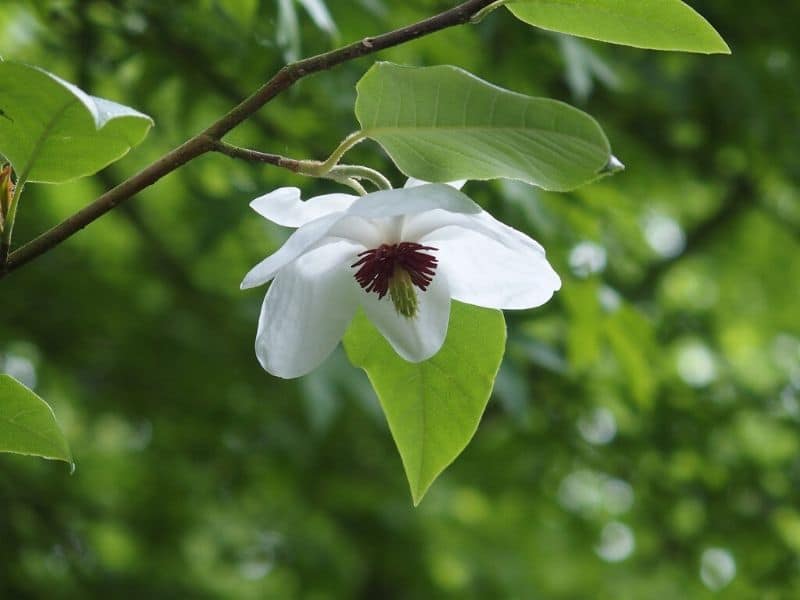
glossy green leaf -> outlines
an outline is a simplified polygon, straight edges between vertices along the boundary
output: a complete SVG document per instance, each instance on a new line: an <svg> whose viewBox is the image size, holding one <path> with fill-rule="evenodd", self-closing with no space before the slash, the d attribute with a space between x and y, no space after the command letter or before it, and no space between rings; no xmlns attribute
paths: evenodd
<svg viewBox="0 0 800 600"><path fill-rule="evenodd" d="M476 431L492 390L505 348L506 330L502 312L453 302L448 333L443 348L430 359L421 363L410 363L400 358L363 313L359 313L344 338L344 345L351 363L365 370L379 398L401 458L409 482L414 505L418 504L434 480L464 449Z"/></svg>
<svg viewBox="0 0 800 600"><path fill-rule="evenodd" d="M569 105L553 100L526 96L497 87L453 66L407 67L384 62L375 64L357 84L356 114L364 135L378 141L406 175L434 183L463 179L483 180L497 178L517 179L550 190L564 191L580 186L604 174L613 159L605 134L592 117Z"/></svg>
<svg viewBox="0 0 800 600"><path fill-rule="evenodd" d="M0 375L0 451L35 456L72 462L71 454L64 436L57 423L53 412L49 405L31 390L13 378L7 375Z"/></svg>
<svg viewBox="0 0 800 600"><path fill-rule="evenodd" d="M730 53L730 49L716 30L697 12L680 0L516 0L506 5L517 18L531 25L545 29L607 42L649 49L708 53Z"/></svg>
<svg viewBox="0 0 800 600"><path fill-rule="evenodd" d="M131 148L141 142L152 125L152 120L147 116L123 105L88 95L73 85L39 68L13 62L0 62L0 151L12 164L18 179L31 182L60 183L94 173L125 155Z"/></svg>

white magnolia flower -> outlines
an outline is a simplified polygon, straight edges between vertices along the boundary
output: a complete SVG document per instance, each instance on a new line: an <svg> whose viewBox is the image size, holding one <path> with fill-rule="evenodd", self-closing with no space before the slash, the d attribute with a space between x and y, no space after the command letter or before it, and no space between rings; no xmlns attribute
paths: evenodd
<svg viewBox="0 0 800 600"><path fill-rule="evenodd" d="M266 295L259 320L256 344L257 357L267 372L286 378L302 376L317 367L337 346L359 306L401 357L414 363L428 359L442 347L447 331L451 299L488 308L525 309L543 305L560 286L560 279L548 263L543 248L528 236L499 222L454 187L410 181L405 189L374 192L362 197L340 194L321 195L302 202L298 188L282 188L252 201L251 208L277 225L298 228L279 249L253 268L242 281L243 290L274 280Z"/></svg>

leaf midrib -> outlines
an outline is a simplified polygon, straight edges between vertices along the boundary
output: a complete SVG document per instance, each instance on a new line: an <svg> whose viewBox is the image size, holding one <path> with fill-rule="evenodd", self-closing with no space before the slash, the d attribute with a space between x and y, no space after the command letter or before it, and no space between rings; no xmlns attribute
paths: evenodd
<svg viewBox="0 0 800 600"><path fill-rule="evenodd" d="M424 366L429 366L434 368L440 373L441 377L449 382L467 398L474 400L474 395L468 387L458 379L454 377L439 365L434 357L428 364L420 367L419 380L424 379L425 375ZM422 407L421 428L422 433L420 463L417 480L417 488L419 493L419 485L422 479L423 469L426 462L425 446L427 433L425 428L428 397L423 384L420 395ZM468 440L461 449L465 448L469 441L474 435L479 425L479 421L472 430ZM433 479L449 465L445 464L441 468L434 476Z"/></svg>
<svg viewBox="0 0 800 600"><path fill-rule="evenodd" d="M50 134L57 124L61 119L68 108L75 103L80 101L78 98L72 97L59 109L56 112L50 120L45 126L40 134L37 138L29 155L28 160L23 169L20 170L18 177L17 185L24 185L28 178Z"/></svg>
<svg viewBox="0 0 800 600"><path fill-rule="evenodd" d="M404 127L396 126L370 127L362 129L362 133L367 137L371 137L385 133L393 135L403 135L412 132L457 132L470 133L474 132L481 133L503 132L512 131L516 132L525 131L535 132L540 135L550 135L577 141L587 145L600 147L600 145L592 142L581 136L537 127L517 127L507 126L495 127L486 125L482 126L443 126L429 125L423 126L409 125Z"/></svg>

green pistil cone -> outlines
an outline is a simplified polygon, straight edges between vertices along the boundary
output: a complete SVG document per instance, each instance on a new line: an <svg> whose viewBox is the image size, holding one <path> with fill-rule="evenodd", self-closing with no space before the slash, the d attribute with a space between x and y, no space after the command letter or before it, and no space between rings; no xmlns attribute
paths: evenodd
<svg viewBox="0 0 800 600"><path fill-rule="evenodd" d="M396 310L399 314L407 318L414 318L418 311L418 299L410 276L403 268L396 268L395 272L390 279L389 288L390 296Z"/></svg>

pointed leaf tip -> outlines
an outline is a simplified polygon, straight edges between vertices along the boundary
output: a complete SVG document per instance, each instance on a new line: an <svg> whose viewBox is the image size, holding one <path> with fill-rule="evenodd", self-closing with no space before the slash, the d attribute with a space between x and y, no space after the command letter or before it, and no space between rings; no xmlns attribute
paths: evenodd
<svg viewBox="0 0 800 600"><path fill-rule="evenodd" d="M615 155L611 155L609 161L606 165L602 170L600 174L604 176L608 175L612 175L619 172L624 171L626 167Z"/></svg>
<svg viewBox="0 0 800 600"><path fill-rule="evenodd" d="M71 470L74 471L74 465L69 448L52 410L46 402L23 384L8 375L0 375L0 451L65 461L71 465Z"/></svg>
<svg viewBox="0 0 800 600"><path fill-rule="evenodd" d="M399 452L409 484L413 505L418 506L433 482L460 454L474 435L491 393L505 348L506 330L502 312L453 302L447 337L441 350L429 360L419 363L409 363L400 358L362 312L358 314L344 338L344 345L351 363L365 371L380 401Z"/></svg>

